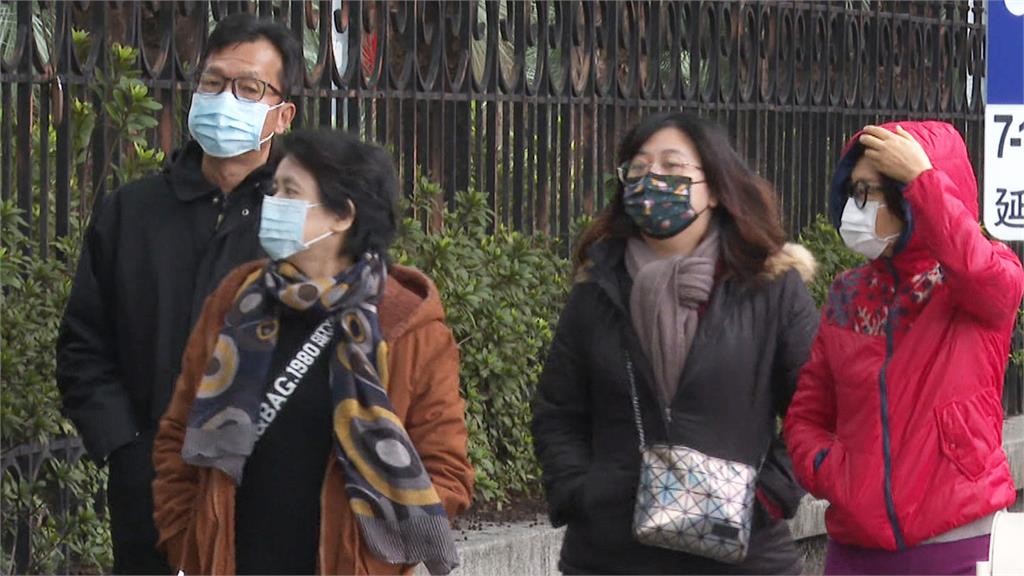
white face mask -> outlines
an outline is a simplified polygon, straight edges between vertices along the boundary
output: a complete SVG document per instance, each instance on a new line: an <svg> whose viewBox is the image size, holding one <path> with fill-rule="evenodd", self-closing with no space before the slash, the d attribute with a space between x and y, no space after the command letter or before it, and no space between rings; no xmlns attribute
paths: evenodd
<svg viewBox="0 0 1024 576"><path fill-rule="evenodd" d="M885 250L892 241L900 236L896 234L882 238L875 233L878 210L885 205L880 202L873 200L868 200L863 209L857 207L856 202L853 198L849 198L843 212L839 233L847 247L871 260L877 259Z"/></svg>

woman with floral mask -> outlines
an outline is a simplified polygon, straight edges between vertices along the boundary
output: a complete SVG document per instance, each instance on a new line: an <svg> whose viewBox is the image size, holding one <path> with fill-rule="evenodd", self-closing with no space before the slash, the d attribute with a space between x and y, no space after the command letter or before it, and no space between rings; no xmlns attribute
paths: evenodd
<svg viewBox="0 0 1024 576"><path fill-rule="evenodd" d="M832 218L847 246L869 259L867 264L839 275L832 285L810 358L800 375L798 388L785 421L785 435L800 482L813 494L830 502L826 517L829 539L825 571L829 574L974 574L976 562L987 558L993 513L1015 502L1015 490L1002 444L1001 396L1011 333L1024 286L1021 263L1006 246L986 239L978 224L977 184L963 139L952 125L939 122L905 122L900 125L868 126L850 140L838 165L832 186Z"/></svg>
<svg viewBox="0 0 1024 576"><path fill-rule="evenodd" d="M448 518L468 507L474 473L468 461L464 405L459 395L458 352L433 283L419 271L389 263L387 252L397 228L397 183L388 153L340 131L296 131L283 140L284 155L274 176L274 195L263 201L259 238L271 261L253 262L234 271L208 299L184 354L181 377L155 440L155 518L169 562L186 573L223 574L391 574L408 573L421 561L434 574L445 574L458 564Z"/></svg>
<svg viewBox="0 0 1024 576"><path fill-rule="evenodd" d="M706 574L711 573L800 573L801 559L782 516L792 516L803 493L793 478L786 452L776 434L777 415L784 414L815 330L817 312L803 282L813 275L814 261L805 249L785 242L773 189L749 169L718 126L687 113L652 115L627 134L620 147L619 187L610 205L582 237L577 256L577 277L561 317L534 401L533 435L553 525L567 525L559 569L566 573ZM719 522L709 500L689 502L707 518L675 513L692 494L677 489L697 473L676 468L653 482L650 467L642 471L641 450L669 444L722 469L745 471L742 481L730 477L718 486L732 495L714 494L728 508L747 514L745 528ZM689 537L694 536L721 549L702 548ZM683 525L684 516L701 524L694 531ZM735 553L724 559L717 553L736 544ZM664 489L655 495L649 489L659 482Z"/></svg>

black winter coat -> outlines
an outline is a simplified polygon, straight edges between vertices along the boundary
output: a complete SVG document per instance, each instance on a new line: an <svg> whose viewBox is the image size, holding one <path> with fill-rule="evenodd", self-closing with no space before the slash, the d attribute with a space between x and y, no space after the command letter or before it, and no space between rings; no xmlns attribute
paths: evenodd
<svg viewBox="0 0 1024 576"><path fill-rule="evenodd" d="M234 267L263 256L258 239L261 203L276 163L260 166L227 196L205 180L201 172L202 151L195 142L189 142L162 173L129 183L103 197L92 216L58 338L57 375L65 413L75 424L91 457L102 462L117 448L131 442L137 434L154 430L170 400L186 339L206 297Z"/></svg>
<svg viewBox="0 0 1024 576"><path fill-rule="evenodd" d="M785 522L770 517L759 501L756 507L750 547L744 564L730 565L679 552L639 544L632 538L631 525L640 468L639 441L628 388L626 353L632 360L647 442L670 441L716 456L756 465L773 445L759 476L759 489L791 516L803 494L795 480L785 449L776 433L776 416L783 416L795 389L797 373L806 360L819 316L800 275L813 275L813 258L800 246L790 245L771 259L763 282L754 285L728 279L718 281L700 321L677 392L666 418L657 398L651 367L642 351L631 322L628 306L631 281L623 263L625 242L612 240L594 245L585 278L575 284L563 311L534 401L533 435L553 525L568 524L559 565L564 572L601 573L785 573L800 569L800 557Z"/></svg>

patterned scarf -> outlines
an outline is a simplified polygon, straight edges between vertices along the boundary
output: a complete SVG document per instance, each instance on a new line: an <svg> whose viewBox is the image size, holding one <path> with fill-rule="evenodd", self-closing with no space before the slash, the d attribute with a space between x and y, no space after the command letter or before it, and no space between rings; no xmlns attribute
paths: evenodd
<svg viewBox="0 0 1024 576"><path fill-rule="evenodd" d="M343 468L349 503L371 554L394 565L424 563L432 574L446 574L459 565L447 515L417 452L388 399L388 349L379 324L378 305L388 276L383 260L371 253L336 278L312 281L287 262L272 263L246 280L227 316L190 412L181 456L190 465L218 468L240 483L247 456L298 385L313 385L299 382L323 350L329 353L329 377L334 410L335 453ZM277 340L280 306L326 318L280 374L267 378Z"/></svg>

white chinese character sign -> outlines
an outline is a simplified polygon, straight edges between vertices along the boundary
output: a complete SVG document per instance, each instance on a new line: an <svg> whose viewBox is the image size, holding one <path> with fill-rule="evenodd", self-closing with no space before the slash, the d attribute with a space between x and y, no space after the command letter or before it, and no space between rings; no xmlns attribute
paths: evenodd
<svg viewBox="0 0 1024 576"><path fill-rule="evenodd" d="M985 135L984 221L986 229L997 238L1007 241L1024 241L1024 0L992 0L989 4L988 24L987 83L987 97Z"/></svg>

